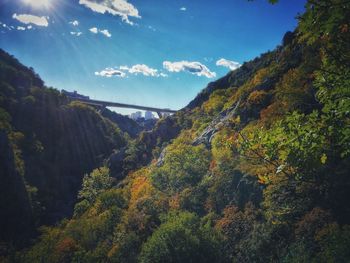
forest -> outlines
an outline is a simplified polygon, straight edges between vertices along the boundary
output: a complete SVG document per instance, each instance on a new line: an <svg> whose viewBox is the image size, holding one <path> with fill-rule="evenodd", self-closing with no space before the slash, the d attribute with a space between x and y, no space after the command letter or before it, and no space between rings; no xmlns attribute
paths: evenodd
<svg viewBox="0 0 350 263"><path fill-rule="evenodd" d="M46 86L32 68L28 68L4 51L0 52L0 246L0 262L126 262L154 263L159 262L318 262L350 263L350 2L345 0L308 0L305 11L298 19L298 27L292 32L287 32L277 47L244 64L206 87L184 108L173 115L159 120L151 131L144 131L134 123L126 124L123 118L77 102L70 102L67 97L56 90Z"/></svg>

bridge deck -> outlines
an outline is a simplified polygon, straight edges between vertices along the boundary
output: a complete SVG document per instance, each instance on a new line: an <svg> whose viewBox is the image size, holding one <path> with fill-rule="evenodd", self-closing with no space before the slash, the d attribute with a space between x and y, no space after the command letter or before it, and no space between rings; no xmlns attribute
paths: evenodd
<svg viewBox="0 0 350 263"><path fill-rule="evenodd" d="M176 111L174 110L169 109L165 108L156 108L152 107L129 104L128 104L113 102L97 100L69 97L71 100L80 101L80 102L88 104L97 106L110 107L126 108L143 110L155 112L166 113L176 113Z"/></svg>

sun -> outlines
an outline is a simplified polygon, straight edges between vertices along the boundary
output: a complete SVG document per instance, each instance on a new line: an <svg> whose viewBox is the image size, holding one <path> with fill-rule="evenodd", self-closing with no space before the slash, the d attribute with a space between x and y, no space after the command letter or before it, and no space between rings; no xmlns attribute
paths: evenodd
<svg viewBox="0 0 350 263"><path fill-rule="evenodd" d="M50 9L54 0L22 0L23 2L24 3L31 6L32 7L36 9Z"/></svg>

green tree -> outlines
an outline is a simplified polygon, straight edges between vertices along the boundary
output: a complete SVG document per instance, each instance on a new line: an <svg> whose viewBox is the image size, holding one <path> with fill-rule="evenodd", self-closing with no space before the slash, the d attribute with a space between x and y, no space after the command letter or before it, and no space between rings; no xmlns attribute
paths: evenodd
<svg viewBox="0 0 350 263"><path fill-rule="evenodd" d="M166 220L152 235L143 245L139 260L143 263L150 263L165 262L169 263L174 262L224 262L224 257L220 253L220 243L217 235L212 229L209 234L205 230L205 228L201 227L199 218L193 214L188 212L181 212L176 214L175 213L168 215Z"/></svg>
<svg viewBox="0 0 350 263"><path fill-rule="evenodd" d="M187 187L192 187L196 185L200 182L204 175L206 175L209 167L210 152L202 145L193 147L189 139L178 138L174 143L166 148L165 163L159 168L155 169L151 176L153 182L161 191L170 191L170 193L180 192Z"/></svg>
<svg viewBox="0 0 350 263"><path fill-rule="evenodd" d="M88 209L91 204L95 201L98 195L111 188L113 180L109 175L109 169L105 167L100 168L96 169L88 175L85 175L83 179L82 188L78 193L78 197L80 200L76 205L74 211L75 216L79 216Z"/></svg>

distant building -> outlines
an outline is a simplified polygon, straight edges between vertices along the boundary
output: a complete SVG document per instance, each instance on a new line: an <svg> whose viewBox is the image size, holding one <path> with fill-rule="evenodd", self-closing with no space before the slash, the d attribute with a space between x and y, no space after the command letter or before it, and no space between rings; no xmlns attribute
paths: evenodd
<svg viewBox="0 0 350 263"><path fill-rule="evenodd" d="M148 111L146 111L145 114L145 120L150 120L155 118L152 112Z"/></svg>
<svg viewBox="0 0 350 263"><path fill-rule="evenodd" d="M142 118L142 114L141 111L138 111L130 114L130 118L134 120L138 120L138 119Z"/></svg>
<svg viewBox="0 0 350 263"><path fill-rule="evenodd" d="M62 88L61 93L66 95L67 97L79 99L87 99L87 100L91 98L88 96L87 96L77 93L77 91L72 91L74 92L67 91L63 89Z"/></svg>

